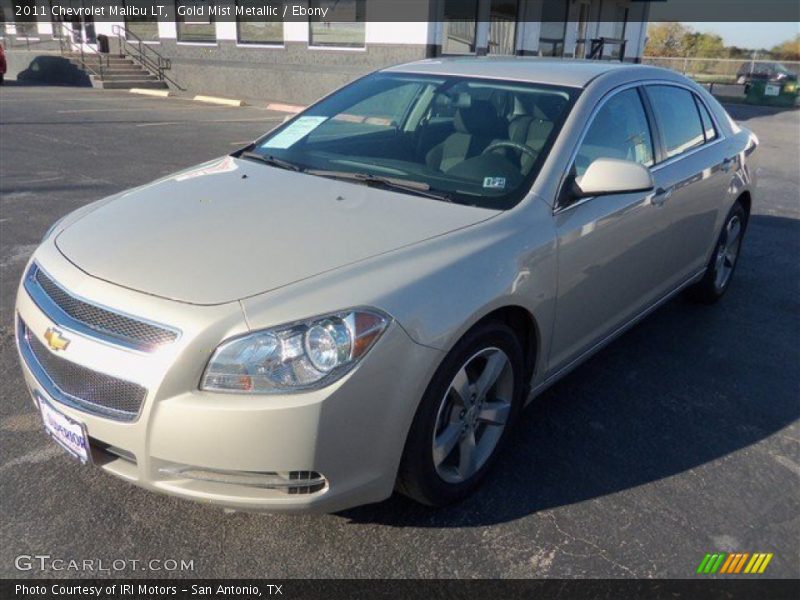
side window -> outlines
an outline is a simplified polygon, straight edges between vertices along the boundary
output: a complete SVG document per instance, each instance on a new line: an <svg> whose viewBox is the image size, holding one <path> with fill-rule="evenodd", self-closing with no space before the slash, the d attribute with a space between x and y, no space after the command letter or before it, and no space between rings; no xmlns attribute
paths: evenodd
<svg viewBox="0 0 800 600"><path fill-rule="evenodd" d="M635 161L649 167L654 164L653 142L647 118L637 89L629 89L612 96L602 107L596 115L577 153L573 173L578 177L582 176L593 161L599 158L614 158Z"/></svg>
<svg viewBox="0 0 800 600"><path fill-rule="evenodd" d="M369 134L396 129L400 124L405 115L406 108L410 105L423 86L417 82L408 82L395 86L364 99L332 117L316 128L307 136L306 143L312 143L326 141L332 138Z"/></svg>
<svg viewBox="0 0 800 600"><path fill-rule="evenodd" d="M673 157L698 146L702 145L705 141L701 119L692 93L686 89L665 85L654 85L647 87L648 92L659 128L663 136L667 158Z"/></svg>
<svg viewBox="0 0 800 600"><path fill-rule="evenodd" d="M699 110L702 122L705 139L706 143L717 138L717 133L710 115L706 106L696 95L695 100Z"/></svg>
<svg viewBox="0 0 800 600"><path fill-rule="evenodd" d="M343 121L348 118L359 118L368 123L381 124L388 126L397 126L404 116L407 109L422 87L419 82L407 82L367 98L351 107L345 112L335 118L343 117Z"/></svg>

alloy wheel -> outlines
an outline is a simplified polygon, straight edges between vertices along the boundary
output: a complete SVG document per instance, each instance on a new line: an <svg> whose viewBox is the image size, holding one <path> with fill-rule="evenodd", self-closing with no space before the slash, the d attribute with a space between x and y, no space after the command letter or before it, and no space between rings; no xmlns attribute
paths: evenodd
<svg viewBox="0 0 800 600"><path fill-rule="evenodd" d="M738 215L734 215L726 225L724 238L719 245L715 260L715 276L714 285L719 292L726 287L736 264L740 248L742 236L742 223Z"/></svg>
<svg viewBox="0 0 800 600"><path fill-rule="evenodd" d="M433 459L437 474L447 483L461 483L475 475L491 456L496 448L510 417L514 390L514 372L508 356L498 348L493 347L484 349L470 357L457 372L443 398L438 411L432 442Z"/></svg>

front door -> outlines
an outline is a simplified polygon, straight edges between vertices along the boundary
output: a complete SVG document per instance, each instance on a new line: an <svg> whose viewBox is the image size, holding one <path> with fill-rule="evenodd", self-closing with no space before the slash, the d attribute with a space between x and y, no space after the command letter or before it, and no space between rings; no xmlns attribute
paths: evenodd
<svg viewBox="0 0 800 600"><path fill-rule="evenodd" d="M75 16L70 17L68 21L71 32L73 44L77 44L95 45L97 41L93 17L91 15L85 16L78 16L87 8L88 4L82 0L68 0L65 4L70 8L75 9Z"/></svg>
<svg viewBox="0 0 800 600"><path fill-rule="evenodd" d="M490 8L490 27L488 45L489 54L512 55L516 54L516 36L519 5L519 0L492 0Z"/></svg>
<svg viewBox="0 0 800 600"><path fill-rule="evenodd" d="M668 238L670 218L654 202L654 192L609 195L568 202L563 200L555 215L558 240L558 295L549 366L551 374L566 366L583 352L624 324L665 293L664 252L672 242ZM655 154L654 140L639 92L635 87L613 94L600 108L578 149L570 177L581 177L590 163L599 158L612 158L635 161L649 167L653 166Z"/></svg>

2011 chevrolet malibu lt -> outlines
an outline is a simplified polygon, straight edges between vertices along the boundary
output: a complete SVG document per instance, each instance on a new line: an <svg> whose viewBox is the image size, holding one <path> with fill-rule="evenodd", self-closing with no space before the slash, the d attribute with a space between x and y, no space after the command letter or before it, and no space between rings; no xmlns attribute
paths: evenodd
<svg viewBox="0 0 800 600"><path fill-rule="evenodd" d="M64 217L50 229L25 270L16 305L16 337L27 383L49 434L75 457L151 490L245 510L330 512L387 498L396 489L425 504L440 505L464 498L486 476L524 404L681 289L703 302L717 301L729 287L749 217L755 185L755 135L737 125L706 90L675 73L645 66L544 60L471 58L420 61L379 71L342 88L236 153L88 205Z"/></svg>

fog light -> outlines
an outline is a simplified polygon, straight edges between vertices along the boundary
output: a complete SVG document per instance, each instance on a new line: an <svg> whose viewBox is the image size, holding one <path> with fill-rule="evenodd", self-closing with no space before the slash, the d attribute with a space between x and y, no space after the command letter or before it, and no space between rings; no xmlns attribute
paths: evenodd
<svg viewBox="0 0 800 600"><path fill-rule="evenodd" d="M274 490L289 494L309 494L319 492L327 487L327 480L319 473L312 471L271 472L228 471L187 466L161 467L160 472L168 475L201 481L231 485L237 485Z"/></svg>

